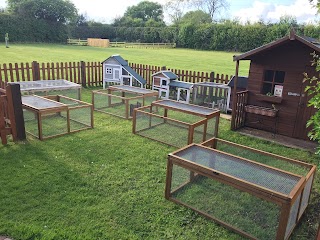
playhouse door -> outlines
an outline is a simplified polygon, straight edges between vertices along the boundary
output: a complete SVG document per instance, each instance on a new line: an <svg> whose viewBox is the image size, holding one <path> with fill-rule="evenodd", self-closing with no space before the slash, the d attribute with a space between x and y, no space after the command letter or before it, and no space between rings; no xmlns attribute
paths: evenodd
<svg viewBox="0 0 320 240"><path fill-rule="evenodd" d="M113 77L115 80L119 80L120 83L120 69L118 69L114 68L113 71Z"/></svg>
<svg viewBox="0 0 320 240"><path fill-rule="evenodd" d="M294 129L293 138L305 139L305 140L309 139L307 135L308 133L311 129L311 127L306 128L306 126L307 122L310 118L316 111L317 110L312 107L308 107L308 102L310 98L305 92L305 87L309 84L305 81L302 85L301 89L300 96L297 113ZM308 76L315 76L316 74L314 67L311 67L307 66L305 72L308 73Z"/></svg>

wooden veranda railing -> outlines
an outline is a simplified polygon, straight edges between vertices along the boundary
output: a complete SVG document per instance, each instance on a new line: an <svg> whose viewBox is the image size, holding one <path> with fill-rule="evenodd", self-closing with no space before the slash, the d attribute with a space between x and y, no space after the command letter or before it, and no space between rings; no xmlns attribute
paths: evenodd
<svg viewBox="0 0 320 240"><path fill-rule="evenodd" d="M103 77L102 78L103 70L101 62L69 62L47 63L39 63L34 61L31 63L16 63L0 64L0 88L5 88L7 83L21 81L30 81L56 79L65 79L75 83L82 84L82 86L101 86ZM162 69L166 69L170 70L180 77L178 78L182 81L194 83L208 81L220 83L226 83L230 80L231 76L222 74L216 74L213 72L204 72L176 69L171 69L167 67L130 63L129 65L140 75L147 81L147 88L151 88L152 84L152 75Z"/></svg>
<svg viewBox="0 0 320 240"><path fill-rule="evenodd" d="M235 111L235 112L232 118L231 123L231 128L232 130L236 130L244 126L245 124L245 107L247 103L248 99L248 90L245 91L237 92L235 101L236 99L235 109L232 110Z"/></svg>

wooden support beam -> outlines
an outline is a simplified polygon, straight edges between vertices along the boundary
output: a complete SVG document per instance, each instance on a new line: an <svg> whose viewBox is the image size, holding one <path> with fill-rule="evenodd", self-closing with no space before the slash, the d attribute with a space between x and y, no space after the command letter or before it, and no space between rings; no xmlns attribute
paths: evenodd
<svg viewBox="0 0 320 240"><path fill-rule="evenodd" d="M16 83L9 83L6 89L6 91L8 102L8 113L12 130L12 134L13 138L14 141L21 140L25 140L26 138L26 134L24 120L22 106L20 87L20 85Z"/></svg>

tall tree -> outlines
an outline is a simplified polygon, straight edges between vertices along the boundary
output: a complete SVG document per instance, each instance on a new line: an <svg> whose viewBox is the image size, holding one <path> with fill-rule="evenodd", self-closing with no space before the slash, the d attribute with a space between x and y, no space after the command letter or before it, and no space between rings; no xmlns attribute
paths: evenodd
<svg viewBox="0 0 320 240"><path fill-rule="evenodd" d="M55 22L64 23L69 21L77 16L77 10L74 4L68 0L7 0L9 10L22 16L27 17L39 19L43 19L47 21Z"/></svg>
<svg viewBox="0 0 320 240"><path fill-rule="evenodd" d="M144 1L134 6L128 7L124 15L126 17L139 18L143 20L145 22L149 20L149 19L153 19L156 21L163 21L163 9L161 4L156 3L148 1Z"/></svg>
<svg viewBox="0 0 320 240"><path fill-rule="evenodd" d="M197 11L192 11L188 12L182 17L180 22L183 24L184 24L188 23L197 25L207 23L211 23L212 21L211 16L207 13L201 10L195 10Z"/></svg>
<svg viewBox="0 0 320 240"><path fill-rule="evenodd" d="M169 0L165 6L165 8L173 24L179 24L180 21L183 15L184 11L187 6L189 2L188 0Z"/></svg>
<svg viewBox="0 0 320 240"><path fill-rule="evenodd" d="M210 15L213 20L215 16L222 10L226 10L229 6L228 2L225 0L196 0L192 1L195 6L210 14Z"/></svg>

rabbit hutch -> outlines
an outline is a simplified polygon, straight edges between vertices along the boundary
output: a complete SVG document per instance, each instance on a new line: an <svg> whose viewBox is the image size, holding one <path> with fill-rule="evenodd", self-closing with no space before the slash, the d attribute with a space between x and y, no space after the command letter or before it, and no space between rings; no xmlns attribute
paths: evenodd
<svg viewBox="0 0 320 240"><path fill-rule="evenodd" d="M178 80L178 76L172 72L168 70L164 70L156 73L152 75L153 80L152 87L153 90L157 90L159 93L159 98L166 99L171 99L188 103L190 102L190 95L194 84L190 83L181 81Z"/></svg>
<svg viewBox="0 0 320 240"><path fill-rule="evenodd" d="M242 92L234 91L233 98L236 99L233 106L236 110L232 112L232 129L234 130L244 126L259 129L278 134L300 139L308 139L307 134L310 129L306 127L306 123L315 112L316 108L308 107L308 102L309 98L305 92L306 82L303 82L304 77L303 73L307 73L310 76L316 76L315 66L311 66L312 57L310 53L315 52L319 55L320 49L320 42L315 39L303 36L299 36L292 30L289 35L270 43L234 57L236 65L235 83L238 76L240 61L245 60L251 61L250 65L247 90Z"/></svg>
<svg viewBox="0 0 320 240"><path fill-rule="evenodd" d="M103 66L103 89L104 89L110 85L127 85L137 87L145 88L146 80L144 79L135 71L129 66L127 61L123 59L120 55L113 55L108 58L102 62Z"/></svg>

